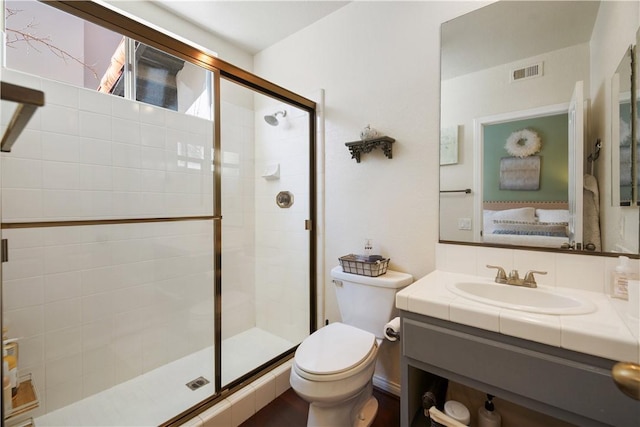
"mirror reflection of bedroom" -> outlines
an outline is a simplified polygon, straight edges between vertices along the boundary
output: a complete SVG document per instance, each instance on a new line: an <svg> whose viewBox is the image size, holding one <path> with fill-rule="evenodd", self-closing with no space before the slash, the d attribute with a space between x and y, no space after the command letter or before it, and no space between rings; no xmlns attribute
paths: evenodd
<svg viewBox="0 0 640 427"><path fill-rule="evenodd" d="M570 244L570 215L568 201L568 114L564 113L482 125L482 221L481 238L484 243L553 247L557 248Z"/></svg>
<svg viewBox="0 0 640 427"><path fill-rule="evenodd" d="M570 1L507 1L494 3L442 24L441 40L440 241L451 242L611 253L638 253L638 188L640 184L639 168L632 160L640 157L631 132L640 140L630 109L632 70L629 51L625 56L625 61L614 71L620 56L602 48L601 30L611 24L608 19L627 7L626 2ZM627 109L618 113L618 105L625 98ZM619 91L610 81L619 74ZM628 138L614 138L617 131ZM629 39L636 40L635 27Z"/></svg>

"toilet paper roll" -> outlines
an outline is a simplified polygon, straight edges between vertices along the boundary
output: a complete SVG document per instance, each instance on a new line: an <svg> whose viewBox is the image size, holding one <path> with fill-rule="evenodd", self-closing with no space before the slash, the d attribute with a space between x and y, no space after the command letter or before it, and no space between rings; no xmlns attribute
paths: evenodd
<svg viewBox="0 0 640 427"><path fill-rule="evenodd" d="M400 332L401 326L399 317L396 317L390 321L385 325L384 330L384 336L390 341L397 341L400 337Z"/></svg>

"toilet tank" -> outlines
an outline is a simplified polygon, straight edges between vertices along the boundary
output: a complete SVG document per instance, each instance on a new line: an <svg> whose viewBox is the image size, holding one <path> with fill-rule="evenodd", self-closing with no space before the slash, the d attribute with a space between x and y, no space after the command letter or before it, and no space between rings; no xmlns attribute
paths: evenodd
<svg viewBox="0 0 640 427"><path fill-rule="evenodd" d="M342 322L372 333L379 338L384 338L383 329L385 324L397 314L395 306L395 296L398 291L413 282L413 277L408 274L389 270L383 275L376 277L363 276L344 272L341 266L337 266L332 269L331 273L342 318Z"/></svg>

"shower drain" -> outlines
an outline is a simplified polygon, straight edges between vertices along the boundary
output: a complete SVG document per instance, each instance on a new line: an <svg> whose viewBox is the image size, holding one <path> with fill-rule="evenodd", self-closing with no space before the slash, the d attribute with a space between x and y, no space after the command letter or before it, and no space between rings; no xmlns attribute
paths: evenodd
<svg viewBox="0 0 640 427"><path fill-rule="evenodd" d="M192 390L196 390L201 387L209 383L209 381L203 377L199 377L195 379L187 383L186 382L186 386Z"/></svg>

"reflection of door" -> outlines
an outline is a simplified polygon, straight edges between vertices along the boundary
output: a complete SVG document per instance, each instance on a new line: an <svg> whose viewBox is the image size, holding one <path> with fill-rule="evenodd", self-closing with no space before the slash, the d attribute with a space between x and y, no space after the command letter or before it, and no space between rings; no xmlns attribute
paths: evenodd
<svg viewBox="0 0 640 427"><path fill-rule="evenodd" d="M568 157L568 170L569 184L568 188L570 217L569 222L569 238L571 242L582 243L583 225L583 162L584 138L583 81L578 81L575 86L568 113L569 119L569 127L568 132L569 136L568 143L569 156Z"/></svg>

